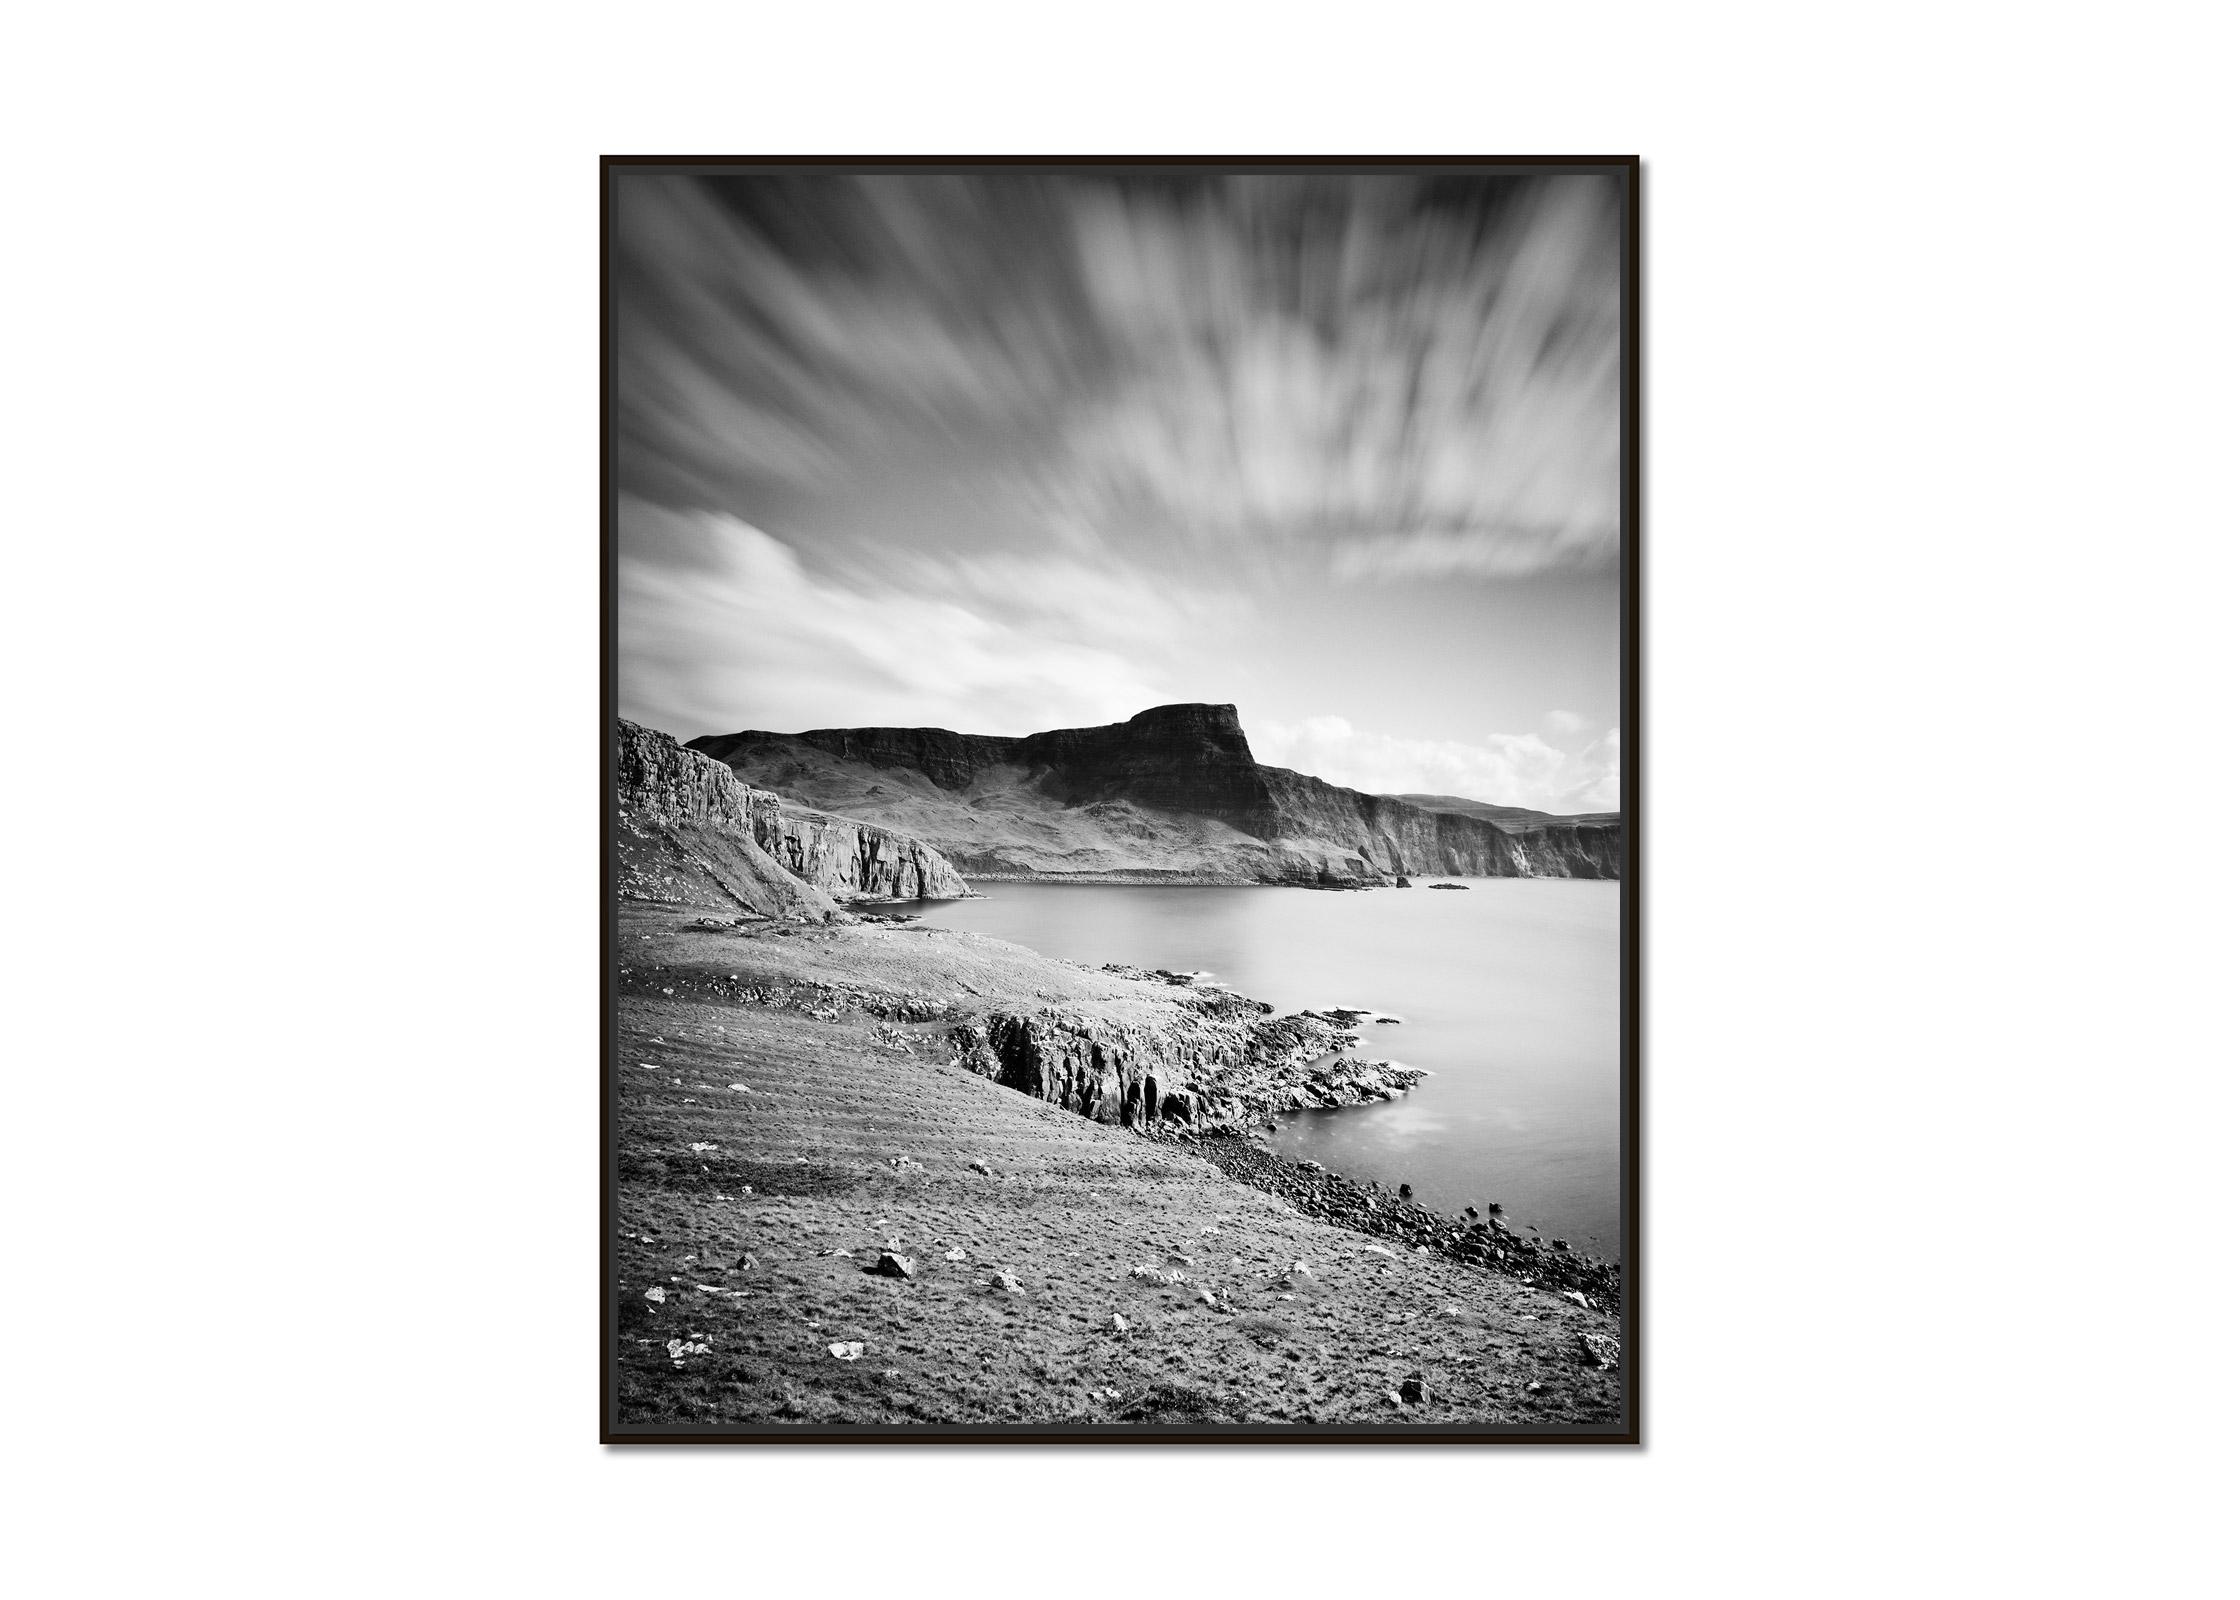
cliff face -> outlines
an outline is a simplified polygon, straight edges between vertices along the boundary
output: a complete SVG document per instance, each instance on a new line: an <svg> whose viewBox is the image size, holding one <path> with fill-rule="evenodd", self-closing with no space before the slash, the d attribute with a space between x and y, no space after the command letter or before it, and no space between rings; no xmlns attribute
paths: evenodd
<svg viewBox="0 0 2240 1600"><path fill-rule="evenodd" d="M879 827L788 803L772 792L746 789L749 821L756 843L790 873L838 898L861 896L901 899L943 899L964 897L972 891L942 854L916 839Z"/></svg>
<svg viewBox="0 0 2240 1600"><path fill-rule="evenodd" d="M1207 816L1260 838L1273 838L1270 799L1232 706L1181 705L1153 708L1119 725L1055 730L1018 738L958 734L939 729L822 729L789 736L752 731L690 740L691 747L725 762L770 740L788 740L862 767L918 773L942 790L963 794L1000 768L1032 773L1034 788L1064 807L1125 799L1145 808Z"/></svg>
<svg viewBox="0 0 2240 1600"><path fill-rule="evenodd" d="M1520 829L1462 812L1429 809L1401 798L1365 794L1255 762L1232 705L1181 705L1155 708L1119 724L1009 738L926 729L823 729L792 736L756 731L694 739L690 746L728 764L745 780L918 834L977 877L1236 882L1381 881L1400 873L1611 878L1620 873L1620 836L1614 818L1543 818Z"/></svg>
<svg viewBox="0 0 2240 1600"><path fill-rule="evenodd" d="M820 920L837 913L832 898L786 871L757 843L748 792L726 767L682 746L668 736L626 721L617 721L616 840L619 889L624 898L670 901L791 920Z"/></svg>
<svg viewBox="0 0 2240 1600"><path fill-rule="evenodd" d="M725 766L656 731L617 721L617 845L619 886L624 897L744 910L783 919L824 919L840 914L835 897L954 897L970 893L951 865L929 846L890 830L787 805L774 795L749 789Z"/></svg>

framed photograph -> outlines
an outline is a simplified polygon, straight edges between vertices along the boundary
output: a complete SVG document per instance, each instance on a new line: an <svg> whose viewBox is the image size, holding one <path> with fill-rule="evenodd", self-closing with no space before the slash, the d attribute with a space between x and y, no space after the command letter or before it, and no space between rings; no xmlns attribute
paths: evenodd
<svg viewBox="0 0 2240 1600"><path fill-rule="evenodd" d="M600 1349L603 1441L1287 1441L1634 1443L1641 1438L1639 168L1637 158L605 158L601 161L604 612Z"/></svg>

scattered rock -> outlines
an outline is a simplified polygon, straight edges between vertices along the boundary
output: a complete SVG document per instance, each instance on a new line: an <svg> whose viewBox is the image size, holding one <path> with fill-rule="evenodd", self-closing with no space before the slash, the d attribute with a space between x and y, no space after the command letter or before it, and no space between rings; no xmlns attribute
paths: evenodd
<svg viewBox="0 0 2240 1600"><path fill-rule="evenodd" d="M1589 1332L1578 1335L1579 1350L1582 1362L1599 1370L1617 1367L1620 1356L1620 1347L1616 1339L1609 1335Z"/></svg>
<svg viewBox="0 0 2240 1600"><path fill-rule="evenodd" d="M982 1175L993 1176L992 1170L986 1161L979 1158L974 1158L968 1162L969 1169Z"/></svg>
<svg viewBox="0 0 2240 1600"><path fill-rule="evenodd" d="M666 1299L666 1290L660 1287L654 1287L645 1291L645 1297L648 1301L658 1304L664 1303Z"/></svg>
<svg viewBox="0 0 2240 1600"><path fill-rule="evenodd" d="M878 1275L902 1278L909 1278L913 1276L914 1262L890 1250L881 1252L871 1271Z"/></svg>
<svg viewBox="0 0 2240 1600"><path fill-rule="evenodd" d="M835 1358L846 1361L854 1361L861 1358L864 1347L861 1341L832 1342L828 1347L830 1354Z"/></svg>
<svg viewBox="0 0 2240 1600"><path fill-rule="evenodd" d="M1408 1404L1421 1405L1428 1400L1428 1391L1422 1374L1412 1374L1402 1381L1399 1391L1401 1399Z"/></svg>
<svg viewBox="0 0 2240 1600"><path fill-rule="evenodd" d="M960 1247L951 1249L945 1253L944 1259L953 1262L964 1261L967 1257L967 1253Z"/></svg>
<svg viewBox="0 0 2240 1600"><path fill-rule="evenodd" d="M1007 1271L998 1271L989 1280L990 1286L998 1288L1010 1293L1022 1294L1026 1291L1014 1275Z"/></svg>

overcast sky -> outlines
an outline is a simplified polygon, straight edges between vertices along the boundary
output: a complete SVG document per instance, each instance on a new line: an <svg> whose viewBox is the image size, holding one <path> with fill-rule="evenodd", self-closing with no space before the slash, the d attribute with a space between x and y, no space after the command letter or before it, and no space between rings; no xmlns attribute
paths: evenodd
<svg viewBox="0 0 2240 1600"><path fill-rule="evenodd" d="M1259 759L1374 792L1436 791L1566 812L1615 806L1618 714L1619 294L1616 184L1610 179L851 177L685 178L630 174L617 179L621 713L674 734L892 724L1007 735L1118 720L1156 703L1235 702Z"/></svg>

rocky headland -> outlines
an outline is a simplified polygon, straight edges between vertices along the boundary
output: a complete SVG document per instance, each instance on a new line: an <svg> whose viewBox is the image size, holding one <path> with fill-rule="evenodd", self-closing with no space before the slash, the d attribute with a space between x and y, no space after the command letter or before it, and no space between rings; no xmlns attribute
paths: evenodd
<svg viewBox="0 0 2240 1600"><path fill-rule="evenodd" d="M728 765L741 780L923 839L969 878L1108 882L1386 884L1405 874L1613 878L1621 871L1621 837L1614 816L1563 818L1525 811L1516 821L1352 790L1255 761L1233 705L1185 704L1152 708L1122 723L1010 738L919 728L819 729L791 735L753 730L695 738L689 746Z"/></svg>

